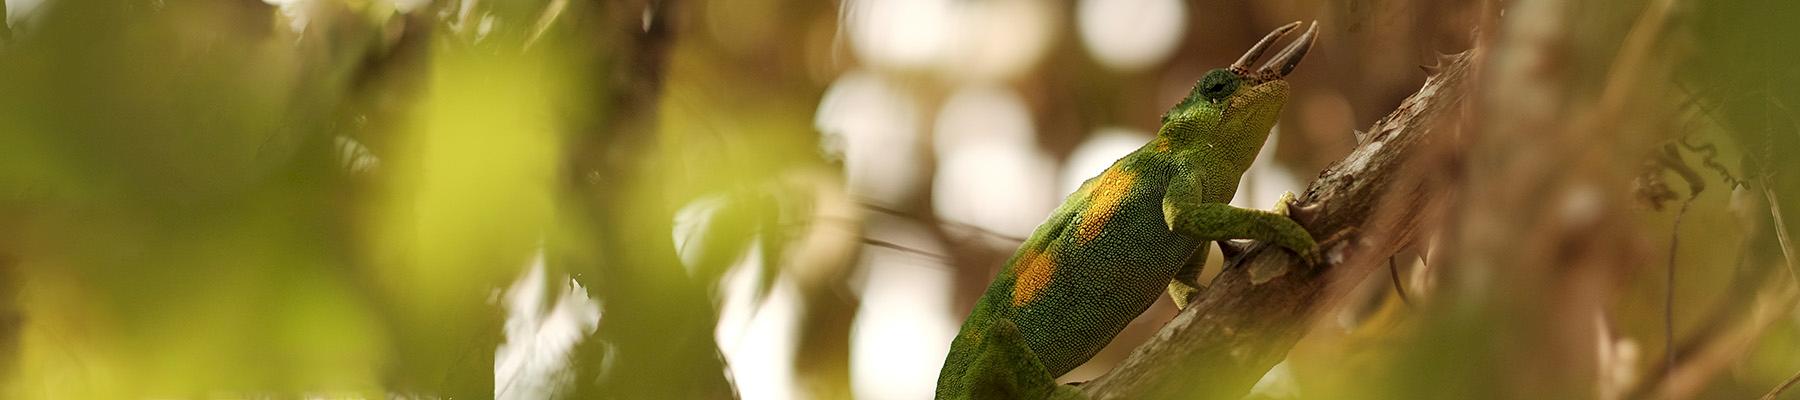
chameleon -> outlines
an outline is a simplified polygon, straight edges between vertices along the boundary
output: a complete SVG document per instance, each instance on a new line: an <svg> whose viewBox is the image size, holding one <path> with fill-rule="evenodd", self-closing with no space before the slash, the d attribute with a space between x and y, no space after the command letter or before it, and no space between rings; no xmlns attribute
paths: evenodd
<svg viewBox="0 0 1800 400"><path fill-rule="evenodd" d="M1055 384L1055 379L1091 358L1166 291L1182 308L1201 286L1198 280L1209 242L1242 239L1264 242L1292 251L1308 262L1316 262L1318 245L1311 234L1286 215L1293 194L1286 194L1272 212L1229 206L1242 176L1262 148L1287 99L1290 85L1284 80L1310 49L1318 27L1316 21L1296 40L1259 67L1250 68L1276 42L1302 24L1297 21L1271 31L1228 68L1211 69L1195 85L1187 96L1163 115L1156 137L1083 183L1026 240L1000 271L956 334L937 381L936 398L1079 398L1074 387Z"/></svg>

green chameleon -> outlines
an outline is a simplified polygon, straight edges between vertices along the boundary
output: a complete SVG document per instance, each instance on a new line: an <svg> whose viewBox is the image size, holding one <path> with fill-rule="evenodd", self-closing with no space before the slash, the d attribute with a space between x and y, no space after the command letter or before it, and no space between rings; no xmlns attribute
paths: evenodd
<svg viewBox="0 0 1800 400"><path fill-rule="evenodd" d="M1317 245L1310 233L1285 215L1291 192L1271 212L1229 206L1242 176L1259 152L1286 101L1290 87L1284 79L1311 48L1317 23L1260 68L1249 67L1278 40L1302 24L1295 22L1272 31L1228 69L1209 70L1187 97L1162 116L1162 125L1156 137L1081 186L1025 242L987 289L955 338L937 382L937 398L1029 398L1078 397L1073 387L1056 385L1053 380L1094 356L1166 289L1182 307L1199 288L1198 276L1210 241L1250 239L1272 243L1314 261Z"/></svg>

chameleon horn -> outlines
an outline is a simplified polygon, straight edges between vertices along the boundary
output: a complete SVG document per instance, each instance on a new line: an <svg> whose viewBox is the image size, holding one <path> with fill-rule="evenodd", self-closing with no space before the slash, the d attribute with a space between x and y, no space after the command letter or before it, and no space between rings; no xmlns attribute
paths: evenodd
<svg viewBox="0 0 1800 400"><path fill-rule="evenodd" d="M1315 20L1301 36L1258 69L1259 74L1273 74L1278 77L1285 77L1296 67L1309 50L1316 36L1317 24Z"/></svg>
<svg viewBox="0 0 1800 400"><path fill-rule="evenodd" d="M1262 39L1248 50L1241 58L1230 66L1232 71L1237 72L1241 75L1247 75L1250 71L1250 64L1254 62L1262 56L1273 44L1276 41L1298 27L1302 22L1296 21L1275 29L1269 33Z"/></svg>

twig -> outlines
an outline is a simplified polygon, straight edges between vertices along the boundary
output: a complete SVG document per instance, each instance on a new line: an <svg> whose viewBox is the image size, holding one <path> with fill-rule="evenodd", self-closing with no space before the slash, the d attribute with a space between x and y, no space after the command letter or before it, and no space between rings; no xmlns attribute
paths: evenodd
<svg viewBox="0 0 1800 400"><path fill-rule="evenodd" d="M1776 235L1779 244L1785 261L1785 265L1792 281L1800 285L1800 274L1796 274L1795 259L1792 242L1786 230L1787 226L1781 212L1781 208L1772 185L1765 174L1762 180L1763 191L1770 208Z"/></svg>
<svg viewBox="0 0 1800 400"><path fill-rule="evenodd" d="M938 220L931 221L913 214L865 201L859 203L864 207L874 211L902 218L914 220L923 223L934 223L941 226L950 226L969 231L985 236L1021 243L1026 242L1026 238L995 232L979 226L962 222Z"/></svg>
<svg viewBox="0 0 1800 400"><path fill-rule="evenodd" d="M1792 309L1800 288L1792 279L1795 263L1792 245L1781 240L1788 229L1784 219L1779 216L1779 200L1772 191L1770 174L1754 173L1757 189L1763 192L1772 225L1768 230L1773 231L1781 251L1782 267L1745 269L1748 247L1740 252L1738 274L1725 292L1729 295L1702 318L1697 331L1682 339L1682 344L1671 350L1679 362L1673 369L1648 369L1624 398L1687 398L1699 390L1712 374L1750 350L1751 342L1762 335L1776 318ZM1757 302L1768 307L1750 305L1750 296L1760 293L1770 295ZM1785 282L1772 275L1776 269L1787 271L1791 279ZM1747 316L1737 316L1736 311L1751 310Z"/></svg>
<svg viewBox="0 0 1800 400"><path fill-rule="evenodd" d="M1667 260L1665 304L1664 326L1665 344L1665 376L1671 376L1676 364L1676 356L1675 339L1673 327L1674 323L1674 302L1676 257L1679 243L1679 230L1683 218L1692 204L1697 198L1697 192L1685 200L1674 218L1671 234Z"/></svg>
<svg viewBox="0 0 1800 400"><path fill-rule="evenodd" d="M1768 171L1764 171L1760 174L1763 185L1763 191L1769 204L1772 216L1775 223L1777 238L1784 256L1786 266L1792 280L1795 284L1800 285L1800 273L1796 273L1794 250L1793 244L1786 229L1787 225L1781 213L1780 204L1776 196ZM1789 121L1794 125L1796 134L1800 136L1800 119L1793 118L1788 107L1778 98L1771 95L1766 95L1769 101L1764 102L1765 108L1764 119L1770 118L1766 107L1770 105L1780 108L1784 115L1790 115ZM1771 123L1765 121L1765 137L1772 136L1769 132ZM1763 160L1760 164L1767 168L1767 162ZM1764 152L1771 151L1765 147Z"/></svg>
<svg viewBox="0 0 1800 400"><path fill-rule="evenodd" d="M1698 174L1686 165L1674 142L1662 146L1662 153L1653 157L1670 170L1676 171L1689 186L1690 194L1676 214L1672 224L1666 268L1664 306L1665 364L1664 368L1665 376L1671 375L1676 364L1676 354L1674 328L1674 304L1673 300L1675 289L1676 261L1679 245L1679 231L1683 218L1705 187L1704 182Z"/></svg>
<svg viewBox="0 0 1800 400"><path fill-rule="evenodd" d="M1761 400L1774 400L1783 392L1798 382L1800 382L1800 372L1797 372L1779 385L1763 396L1762 395Z"/></svg>
<svg viewBox="0 0 1800 400"><path fill-rule="evenodd" d="M937 262L935 269L947 269L942 266L949 265L949 258L943 255L934 253L904 245L868 237L864 237L861 241L865 244L877 247L885 248L922 257Z"/></svg>
<svg viewBox="0 0 1800 400"><path fill-rule="evenodd" d="M1763 190L1769 202L1777 236L1790 277L1794 277L1795 263L1792 244L1786 231L1787 226L1780 213L1780 207L1773 189L1767 179L1767 175L1764 175ZM1800 372L1797 373L1763 396L1761 400L1772 400L1777 398L1780 394L1800 380ZM1800 278L1790 282L1800 285Z"/></svg>

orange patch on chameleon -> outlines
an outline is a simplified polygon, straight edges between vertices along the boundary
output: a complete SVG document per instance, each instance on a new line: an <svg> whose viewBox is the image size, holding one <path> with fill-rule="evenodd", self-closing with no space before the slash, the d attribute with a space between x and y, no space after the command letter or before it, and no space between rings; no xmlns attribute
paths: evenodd
<svg viewBox="0 0 1800 400"><path fill-rule="evenodd" d="M1034 300L1050 283L1056 268L1053 258L1036 250L1028 250L1019 257L1013 289L1012 303L1014 307L1020 307Z"/></svg>
<svg viewBox="0 0 1800 400"><path fill-rule="evenodd" d="M1087 206L1080 214L1075 233L1081 243L1092 241L1102 233L1105 225L1117 211L1135 184L1136 175L1117 166L1106 171L1095 185L1088 198Z"/></svg>

